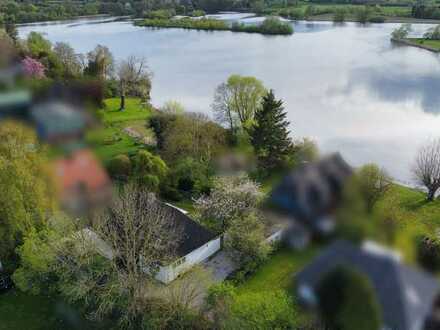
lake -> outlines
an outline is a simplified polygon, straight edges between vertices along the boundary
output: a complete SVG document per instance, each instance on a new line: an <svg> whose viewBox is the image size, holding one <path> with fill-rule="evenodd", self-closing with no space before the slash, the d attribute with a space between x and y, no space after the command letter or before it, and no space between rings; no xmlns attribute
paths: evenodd
<svg viewBox="0 0 440 330"><path fill-rule="evenodd" d="M407 182L411 181L410 168L418 147L428 140L440 136L440 56L424 50L410 47L396 47L389 42L389 35L398 24L372 24L364 26L353 23L338 25L328 22L294 22L295 33L291 36L267 36L246 33L194 31L175 29L156 29L133 26L131 22L114 21L103 23L103 18L21 26L18 31L22 37L31 31L43 32L52 42L62 41L70 43L78 52L84 53L101 44L109 47L117 60L132 55L145 55L153 72L152 103L158 106L171 99L181 102L187 110L209 113L215 87L234 73L254 76L263 81L266 87L274 89L276 96L283 99L291 125L293 138L309 137L315 140L323 152L340 151L353 166L374 162L384 167L396 179ZM430 25L414 25L415 34L423 33ZM246 22L260 21L245 14L239 17ZM236 19L235 14L229 14L221 18Z"/></svg>

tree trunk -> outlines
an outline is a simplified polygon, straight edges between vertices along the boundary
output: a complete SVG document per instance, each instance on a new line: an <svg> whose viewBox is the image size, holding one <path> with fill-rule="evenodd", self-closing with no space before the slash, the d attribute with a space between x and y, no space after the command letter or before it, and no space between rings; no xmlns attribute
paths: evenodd
<svg viewBox="0 0 440 330"><path fill-rule="evenodd" d="M429 201L433 201L434 197L435 197L436 189L434 188L428 188L427 200Z"/></svg>
<svg viewBox="0 0 440 330"><path fill-rule="evenodd" d="M121 94L120 99L120 111L124 111L125 109L125 94Z"/></svg>

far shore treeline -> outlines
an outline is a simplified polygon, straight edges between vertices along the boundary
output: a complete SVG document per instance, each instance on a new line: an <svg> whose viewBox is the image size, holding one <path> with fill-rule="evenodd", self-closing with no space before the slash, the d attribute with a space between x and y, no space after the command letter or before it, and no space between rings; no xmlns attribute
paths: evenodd
<svg viewBox="0 0 440 330"><path fill-rule="evenodd" d="M288 22L284 22L275 17L268 17L260 24L251 24L249 25L237 22L230 24L224 21L208 18L197 19L187 18L176 19L160 18L147 19L137 22L137 25L142 26L164 28L181 28L185 29L208 30L212 31L216 30L225 31L255 33L277 35L289 35L293 34L293 26Z"/></svg>

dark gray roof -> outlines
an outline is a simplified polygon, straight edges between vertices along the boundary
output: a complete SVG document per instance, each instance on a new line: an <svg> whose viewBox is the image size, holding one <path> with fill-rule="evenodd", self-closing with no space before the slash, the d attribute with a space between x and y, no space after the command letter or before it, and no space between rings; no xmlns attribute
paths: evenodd
<svg viewBox="0 0 440 330"><path fill-rule="evenodd" d="M337 203L342 192L343 186L352 173L351 167L347 164L339 153L335 153L324 158L317 162L312 162L304 164L283 178L282 182L271 192L271 204L279 210L288 213L296 219L301 220L308 224L313 225L313 221L325 215L331 211Z"/></svg>
<svg viewBox="0 0 440 330"><path fill-rule="evenodd" d="M217 237L216 234L208 230L196 222L188 216L177 209L169 205L163 204L166 209L168 214L170 215L175 227L178 228L178 232L180 237L179 242L177 248L177 253L179 257L182 257L207 243Z"/></svg>
<svg viewBox="0 0 440 330"><path fill-rule="evenodd" d="M405 330L415 330L422 329L423 325L431 310L434 301L439 292L439 283L428 274L406 266L389 256L371 252L344 241L338 241L331 245L308 266L296 276L297 285L307 285L316 288L323 276L336 267L341 266L352 267L367 276L375 289L377 297L382 309L384 324L392 329Z"/></svg>

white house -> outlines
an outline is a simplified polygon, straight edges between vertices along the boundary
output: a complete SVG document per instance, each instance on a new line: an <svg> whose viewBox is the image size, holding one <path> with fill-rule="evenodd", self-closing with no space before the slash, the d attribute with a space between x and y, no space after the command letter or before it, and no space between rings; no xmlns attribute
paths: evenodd
<svg viewBox="0 0 440 330"><path fill-rule="evenodd" d="M195 265L200 263L219 251L221 247L221 237L211 232L187 216L184 211L169 204L163 204L169 215L174 227L178 228L177 232L181 235L176 250L176 258L171 264L167 265L161 266L155 277L159 281L166 284L172 281ZM84 229L83 233L96 247L96 249L100 254L109 259L113 259L115 254L111 247L96 234L89 229ZM144 268L144 272L149 272L148 268Z"/></svg>
<svg viewBox="0 0 440 330"><path fill-rule="evenodd" d="M156 275L156 279L164 283L169 283L195 265L200 263L219 251L221 247L221 237L211 232L190 218L184 211L169 204L165 204L170 215L170 221L174 222L176 227L180 229L178 231L181 236L176 250L177 258L175 261L168 265L161 267Z"/></svg>

